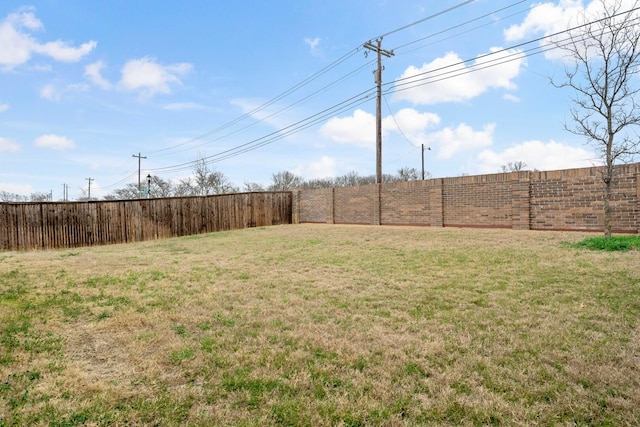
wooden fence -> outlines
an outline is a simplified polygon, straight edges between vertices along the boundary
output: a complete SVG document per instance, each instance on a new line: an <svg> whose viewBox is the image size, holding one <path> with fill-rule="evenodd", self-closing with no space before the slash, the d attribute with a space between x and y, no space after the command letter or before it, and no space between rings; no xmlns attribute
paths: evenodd
<svg viewBox="0 0 640 427"><path fill-rule="evenodd" d="M288 224L292 222L292 194L288 192L256 192L248 193L195 197L185 197L115 201L20 203L0 203L0 250L54 249L141 241L252 227Z"/></svg>

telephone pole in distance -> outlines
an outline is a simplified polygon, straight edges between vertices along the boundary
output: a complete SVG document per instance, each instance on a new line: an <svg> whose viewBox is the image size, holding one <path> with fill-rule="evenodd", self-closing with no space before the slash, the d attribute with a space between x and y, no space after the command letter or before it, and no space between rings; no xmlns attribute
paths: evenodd
<svg viewBox="0 0 640 427"><path fill-rule="evenodd" d="M91 200L91 183L94 179L90 177L89 178L85 178L88 182L88 200Z"/></svg>
<svg viewBox="0 0 640 427"><path fill-rule="evenodd" d="M139 151L138 155L132 155L132 157L138 158L138 194L140 194L141 186L141 163L141 159L146 159L146 157L145 156L141 156L141 154Z"/></svg>
<svg viewBox="0 0 640 427"><path fill-rule="evenodd" d="M363 47L377 53L377 68L374 72L375 78L375 82L377 86L376 111L376 180L378 184L382 184L382 120L381 116L382 80L382 73L383 69L382 62L382 56L389 57L394 55L393 51L384 50L381 46L382 38L378 38L375 45L370 41L366 42Z"/></svg>

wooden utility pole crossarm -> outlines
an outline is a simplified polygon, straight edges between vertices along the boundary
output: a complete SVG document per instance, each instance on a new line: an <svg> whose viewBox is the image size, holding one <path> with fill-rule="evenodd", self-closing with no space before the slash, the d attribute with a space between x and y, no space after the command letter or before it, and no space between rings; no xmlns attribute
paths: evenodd
<svg viewBox="0 0 640 427"><path fill-rule="evenodd" d="M374 73L375 77L375 82L377 86L376 111L376 179L378 184L382 184L382 122L381 113L382 83L382 56L389 57L394 55L393 51L384 50L381 46L382 38L378 38L375 45L370 41L366 42L363 47L377 53L377 68Z"/></svg>
<svg viewBox="0 0 640 427"><path fill-rule="evenodd" d="M88 182L88 200L91 200L91 182L95 180L94 179L90 177L89 178L85 178Z"/></svg>
<svg viewBox="0 0 640 427"><path fill-rule="evenodd" d="M138 194L140 194L141 186L141 159L146 159L146 157L145 156L141 156L141 154L139 151L138 155L132 155L132 157L138 158Z"/></svg>

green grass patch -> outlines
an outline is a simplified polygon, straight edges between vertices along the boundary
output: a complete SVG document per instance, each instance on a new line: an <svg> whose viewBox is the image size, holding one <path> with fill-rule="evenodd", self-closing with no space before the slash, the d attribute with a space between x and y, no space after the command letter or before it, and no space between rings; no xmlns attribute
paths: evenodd
<svg viewBox="0 0 640 427"><path fill-rule="evenodd" d="M586 238L579 242L573 244L572 246L579 248L584 248L592 250L607 251L619 251L640 250L640 236L636 235L615 235L607 238L603 236Z"/></svg>

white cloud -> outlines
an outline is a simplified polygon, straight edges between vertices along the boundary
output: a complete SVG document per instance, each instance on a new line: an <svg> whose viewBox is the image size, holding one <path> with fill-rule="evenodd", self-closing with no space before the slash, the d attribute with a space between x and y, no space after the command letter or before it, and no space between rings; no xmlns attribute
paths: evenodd
<svg viewBox="0 0 640 427"><path fill-rule="evenodd" d="M323 52L321 48L320 49L321 38L317 37L313 38L315 39L306 38L304 39L304 43L309 46L311 54L314 56L318 57L323 55Z"/></svg>
<svg viewBox="0 0 640 427"><path fill-rule="evenodd" d="M162 109L173 111L199 110L203 110L207 108L203 105L197 103L189 102L184 102L182 103L173 103L165 105Z"/></svg>
<svg viewBox="0 0 640 427"><path fill-rule="evenodd" d="M375 133L376 129L375 116L362 110L358 109L350 116L341 118L337 117L332 118L319 129L321 134L337 142L347 143L366 148L374 148L376 139ZM401 133L417 146L428 141L426 130L440 123L440 118L437 114L422 112L409 108L399 110L394 116L388 116L382 119L382 130L384 135L393 132Z"/></svg>
<svg viewBox="0 0 640 427"><path fill-rule="evenodd" d="M105 66L105 65L102 61L98 61L93 63L86 66L84 75L89 79L89 81L103 89L107 90L111 88L111 83L109 82L102 76L101 71Z"/></svg>
<svg viewBox="0 0 640 427"><path fill-rule="evenodd" d="M122 76L118 86L122 89L129 91L139 91L146 96L152 96L158 93L167 94L171 92L171 84L182 84L179 77L188 74L192 69L192 65L187 63L164 65L157 63L155 59L150 57L145 57L128 61L122 68L121 72Z"/></svg>
<svg viewBox="0 0 640 427"><path fill-rule="evenodd" d="M585 6L582 0L560 0L558 4L552 2L540 3L533 5L522 23L513 25L503 31L504 36L507 42L515 42L532 38L541 34L547 36L573 28L586 20L591 20L602 15L603 2L593 0ZM630 10L637 7L636 0L620 0L620 11ZM551 59L559 59L567 55L561 50L546 50L545 57ZM547 44L551 41L566 38L566 33L540 41L540 45ZM605 5L610 11L613 6L613 1L604 1Z"/></svg>
<svg viewBox="0 0 640 427"><path fill-rule="evenodd" d="M518 97L510 93L507 93L503 95L503 99L504 99L511 102L517 103L521 101L522 100Z"/></svg>
<svg viewBox="0 0 640 427"><path fill-rule="evenodd" d="M351 116L342 118L334 117L327 121L320 129L321 134L328 137L337 142L348 143L367 148L374 148L376 139L375 132L376 127L375 120L375 116L362 110L358 109Z"/></svg>
<svg viewBox="0 0 640 427"><path fill-rule="evenodd" d="M19 144L12 140L7 138L0 137L0 151L16 152L20 150L20 148Z"/></svg>
<svg viewBox="0 0 640 427"><path fill-rule="evenodd" d="M56 150L61 150L70 149L75 147L75 143L70 139L66 137L60 136L53 134L47 134L36 138L34 142L35 146L42 148L48 148Z"/></svg>
<svg viewBox="0 0 640 427"><path fill-rule="evenodd" d="M0 113L5 112L9 110L9 104L3 103L4 104L0 104Z"/></svg>
<svg viewBox="0 0 640 427"><path fill-rule="evenodd" d="M487 147L491 145L493 140L493 133L495 128L495 124L489 124L484 126L482 130L476 131L467 124L463 123L454 129L449 127L433 133L426 135L426 140L429 146L437 150L437 159L449 159L458 154Z"/></svg>
<svg viewBox="0 0 640 427"><path fill-rule="evenodd" d="M0 191L7 191L5 192L21 195L29 195L34 193L34 189L32 185L26 184L18 184L14 183L0 182Z"/></svg>
<svg viewBox="0 0 640 427"><path fill-rule="evenodd" d="M57 101L60 100L61 96L61 92L52 84L48 84L44 86L43 86L40 91L40 97L49 100L53 101Z"/></svg>
<svg viewBox="0 0 640 427"><path fill-rule="evenodd" d="M478 154L479 163L478 170L479 173L495 173L500 172L501 166L516 162L522 161L526 163L527 169L552 170L586 167L599 163L595 158L594 153L582 148L556 142L552 140L547 143L534 140L525 142L513 146L506 149L501 152L497 152L492 150L485 150Z"/></svg>
<svg viewBox="0 0 640 427"><path fill-rule="evenodd" d="M428 105L447 102L462 102L476 97L491 89L515 90L517 86L512 82L520 73L526 62L524 54L518 50L505 50L495 47L490 49L489 54L481 55L472 63L462 63L462 59L455 52L450 52L428 63L423 64L420 68L413 66L408 67L396 81L395 86L397 91L394 95L394 100L406 100L415 104Z"/></svg>
<svg viewBox="0 0 640 427"><path fill-rule="evenodd" d="M97 46L97 42L91 41L81 44L78 48L59 40L50 42L40 43L29 33L35 31L42 30L43 26L30 9L24 9L19 12L10 14L0 24L0 66L2 70L10 70L29 61L33 53L50 57L57 61L70 62L76 62L93 50Z"/></svg>
<svg viewBox="0 0 640 427"><path fill-rule="evenodd" d="M66 42L58 41L53 42L49 42L42 44L36 44L33 48L34 52L36 52L62 62L77 62L84 56L93 50L97 46L97 42L93 41L84 43L78 47L69 46Z"/></svg>
<svg viewBox="0 0 640 427"><path fill-rule="evenodd" d="M407 139L417 146L421 144L428 144L425 131L429 128L438 125L441 120L437 114L431 113L422 113L414 109L408 108L400 109L394 116L389 116L383 119L383 131L386 133L393 131L403 134Z"/></svg>
<svg viewBox="0 0 640 427"><path fill-rule="evenodd" d="M317 161L311 163L306 169L306 171L303 175L308 179L324 178L328 177L335 176L337 171L337 163L335 159L327 156L323 156L322 158Z"/></svg>

